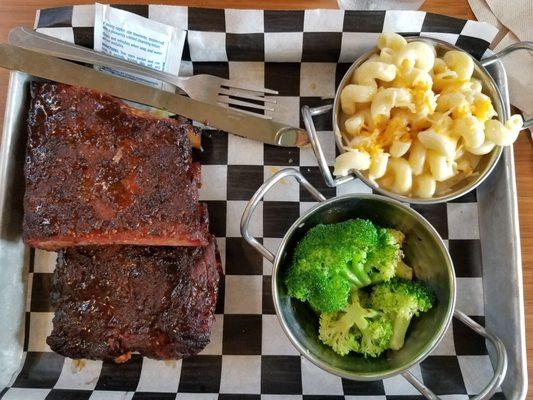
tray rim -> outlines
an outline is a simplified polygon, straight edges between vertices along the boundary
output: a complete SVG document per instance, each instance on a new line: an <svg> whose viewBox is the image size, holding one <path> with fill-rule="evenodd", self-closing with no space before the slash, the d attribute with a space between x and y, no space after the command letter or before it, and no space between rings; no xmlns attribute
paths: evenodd
<svg viewBox="0 0 533 400"><path fill-rule="evenodd" d="M516 361L520 376L511 376L508 370L507 376L501 387L506 387L506 380L511 378L520 380L512 392L514 399L525 399L528 391L528 381L525 324L525 312L521 242L519 223L518 196L513 146L506 146L499 161L504 165L499 167L504 171L509 191L507 199L511 218L508 222L511 227L512 236L511 241L512 246L511 250L514 262L513 270L516 275L516 283L515 287L518 310L518 319L516 323L519 339L517 344L519 357ZM507 77L507 72L501 59L490 66L486 67L490 75L494 78L496 85L500 88L504 104L507 109L507 115L511 116L510 99ZM483 274L483 290L486 324L487 326L487 294L491 290L486 290L487 280ZM480 202L479 194L489 187L490 180L478 188L478 210ZM480 228L480 241L483 246L483 230ZM494 54L492 50L487 50L485 56ZM492 362L494 354L489 350ZM478 214L478 224L482 217ZM491 177L495 179L495 173Z"/></svg>
<svg viewBox="0 0 533 400"><path fill-rule="evenodd" d="M517 280L514 289L518 298L518 308L519 319L515 327L518 331L520 348L518 361L521 373L521 384L514 388L513 392L517 397L512 398L524 399L527 392L527 364L525 340L525 320L523 290L523 282L520 237L516 181L514 162L514 154L511 146L504 150L500 168L505 168L505 177L511 189L510 202L510 210L512 218L509 222L513 235L514 269L517 275ZM9 170L9 154L6 149L16 133L13 122L7 123L14 119L12 107L16 107L15 101L8 101L5 108L3 132L0 144L0 187L5 193L6 175ZM7 96L8 100L13 96L15 100L18 96L12 93L15 86L15 81L21 79L25 82L36 78L18 71L11 71L10 76ZM19 357L19 366L13 373L6 386L10 385L22 367L24 359L24 351L22 350ZM0 198L0 217L7 205L3 194ZM508 100L508 89L506 85L502 88L504 98ZM498 67L505 76L505 67L498 61ZM3 228L1 216L0 218L0 232ZM23 309L23 321L27 318ZM24 280L25 292L28 282ZM24 331L20 332L23 340ZM19 99L24 95L19 93ZM484 290L484 296L488 291ZM483 285L485 289L485 278ZM22 302L25 303L25 297Z"/></svg>

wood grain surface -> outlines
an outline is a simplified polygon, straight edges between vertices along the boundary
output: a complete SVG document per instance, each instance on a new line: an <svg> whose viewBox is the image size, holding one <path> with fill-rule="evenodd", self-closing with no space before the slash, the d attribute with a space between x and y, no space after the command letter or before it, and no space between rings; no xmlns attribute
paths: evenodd
<svg viewBox="0 0 533 400"><path fill-rule="evenodd" d="M515 153L521 237L526 317L526 335L528 355L528 364L533 366L533 143L527 134L522 133L514 146ZM89 4L95 2L88 0L0 0L0 40L6 42L7 34L12 27L19 26L33 27L36 9L75 4ZM337 8L336 0L201 0L155 1L151 3L160 3L203 7L226 8L290 9L319 8ZM475 18L466 0L426 0L421 10L443 14L460 18ZM2 126L8 77L7 72L2 70L0 74L0 124ZM112 0L113 3L122 3L133 4L147 3L151 1L133 0ZM529 373L530 388L533 388L533 374Z"/></svg>

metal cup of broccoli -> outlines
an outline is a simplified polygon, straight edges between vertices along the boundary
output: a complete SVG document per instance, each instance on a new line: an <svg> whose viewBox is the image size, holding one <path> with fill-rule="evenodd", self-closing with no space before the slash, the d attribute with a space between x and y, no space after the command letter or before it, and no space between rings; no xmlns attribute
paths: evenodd
<svg viewBox="0 0 533 400"><path fill-rule="evenodd" d="M397 201L373 194L353 194L327 200L315 206L293 224L283 239L274 260L272 289L274 304L282 327L291 341L304 356L321 368L348 379L363 380L381 379L398 374L424 359L439 343L451 320L455 301L455 280L451 258L441 238L432 226L417 212Z"/></svg>
<svg viewBox="0 0 533 400"><path fill-rule="evenodd" d="M506 375L507 358L503 342L460 311L455 309L456 283L453 265L448 250L437 232L426 219L408 206L396 200L373 194L350 194L328 200L295 169L287 168L273 175L258 189L245 208L241 221L241 232L244 239L272 264L272 294L275 310L282 328L289 339L302 355L323 370L351 380L378 380L400 374L428 398L438 398L435 394L407 370L426 358L442 339L453 315L476 332L491 342L496 351L496 363L493 377L475 399L489 399ZM254 211L267 192L278 182L287 177L294 177L319 203L307 211L291 225L274 254L251 234L250 225Z"/></svg>

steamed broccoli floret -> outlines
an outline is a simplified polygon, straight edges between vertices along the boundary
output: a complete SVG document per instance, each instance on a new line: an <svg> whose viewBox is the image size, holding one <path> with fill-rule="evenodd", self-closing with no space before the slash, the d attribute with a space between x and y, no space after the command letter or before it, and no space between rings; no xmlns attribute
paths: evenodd
<svg viewBox="0 0 533 400"><path fill-rule="evenodd" d="M394 229L383 229L386 230L391 238L390 241L392 243L397 244L401 247L405 241L405 237L404 233L398 230Z"/></svg>
<svg viewBox="0 0 533 400"><path fill-rule="evenodd" d="M401 260L403 254L400 249L404 239L404 236L402 232L392 229L377 228L378 239L376 247L369 251L366 263L365 264L365 269L368 273L372 282L375 283L389 280L395 276L397 263Z"/></svg>
<svg viewBox="0 0 533 400"><path fill-rule="evenodd" d="M313 227L297 245L292 263L285 280L289 296L294 297L302 301L308 301L315 310L322 312L331 312L344 309L348 303L351 291L374 283L387 280L394 276L395 270L395 264L401 258L400 243L394 230L378 229L369 220L355 219L339 223L326 225L321 224Z"/></svg>
<svg viewBox="0 0 533 400"><path fill-rule="evenodd" d="M361 353L365 356L376 357L380 356L383 352L390 348L390 343L392 335L392 324L389 318L384 315L381 312L377 317L369 321L368 327L362 333L359 349L354 351Z"/></svg>
<svg viewBox="0 0 533 400"><path fill-rule="evenodd" d="M389 317L393 324L392 329L392 337L390 343L390 348L394 350L399 350L403 346L406 332L413 316L418 316L420 312L425 312L432 308L435 301L435 296L433 292L421 283L402 279L395 278L387 282L380 283L373 287L369 300L370 307L383 312Z"/></svg>
<svg viewBox="0 0 533 400"><path fill-rule="evenodd" d="M392 325L389 319L383 314L371 309L366 309L361 306L356 292L352 296L351 301L345 310L331 313L321 313L320 320L319 338L325 344L331 347L337 353L341 355L345 355L352 351L360 353L365 356L375 357L379 356L382 352L388 349L392 333Z"/></svg>

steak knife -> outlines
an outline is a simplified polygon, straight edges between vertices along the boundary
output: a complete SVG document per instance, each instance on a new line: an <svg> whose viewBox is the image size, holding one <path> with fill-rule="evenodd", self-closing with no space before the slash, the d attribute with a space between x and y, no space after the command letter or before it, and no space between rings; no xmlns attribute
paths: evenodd
<svg viewBox="0 0 533 400"><path fill-rule="evenodd" d="M168 92L98 71L97 70L47 55L8 44L0 44L0 67L24 72L34 76L61 83L83 87L107 93L116 97L158 108L202 123L208 126L239 136L273 145L287 147L302 147L308 143L308 136L305 130L293 127L274 121L239 112L231 109L191 99L181 95Z"/></svg>

